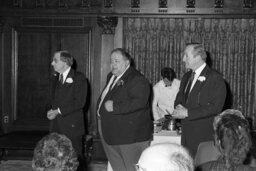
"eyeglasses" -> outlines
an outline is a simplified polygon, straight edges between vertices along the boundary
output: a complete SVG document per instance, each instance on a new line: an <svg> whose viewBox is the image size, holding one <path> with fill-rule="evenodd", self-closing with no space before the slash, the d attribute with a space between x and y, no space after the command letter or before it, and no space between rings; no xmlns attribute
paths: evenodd
<svg viewBox="0 0 256 171"><path fill-rule="evenodd" d="M135 167L136 171L148 171L146 169L141 167L139 164L135 164Z"/></svg>

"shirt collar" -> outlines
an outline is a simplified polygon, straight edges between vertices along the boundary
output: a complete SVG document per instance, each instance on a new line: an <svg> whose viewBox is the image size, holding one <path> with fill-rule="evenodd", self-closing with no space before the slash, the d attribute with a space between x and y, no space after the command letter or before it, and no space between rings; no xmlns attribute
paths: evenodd
<svg viewBox="0 0 256 171"><path fill-rule="evenodd" d="M63 81L64 79L65 81L68 74L71 69L71 67L70 67L62 73L63 77Z"/></svg>
<svg viewBox="0 0 256 171"><path fill-rule="evenodd" d="M204 68L205 68L206 64L207 63L203 63L200 67L195 70L195 74L198 76L199 76Z"/></svg>

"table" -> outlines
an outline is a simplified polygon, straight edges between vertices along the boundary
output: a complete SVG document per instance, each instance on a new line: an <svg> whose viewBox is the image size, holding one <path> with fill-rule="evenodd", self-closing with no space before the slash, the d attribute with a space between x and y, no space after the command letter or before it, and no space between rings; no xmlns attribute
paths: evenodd
<svg viewBox="0 0 256 171"><path fill-rule="evenodd" d="M160 143L172 143L181 144L181 135L177 134L177 132L176 131L162 130L161 131L154 133L153 138L153 139L150 144L151 145L157 144ZM109 162L108 163L107 171L113 171Z"/></svg>

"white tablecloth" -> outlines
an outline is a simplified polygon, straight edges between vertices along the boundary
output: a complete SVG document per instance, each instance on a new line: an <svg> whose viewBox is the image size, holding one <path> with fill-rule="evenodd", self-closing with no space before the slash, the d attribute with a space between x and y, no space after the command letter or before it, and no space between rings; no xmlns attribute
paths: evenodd
<svg viewBox="0 0 256 171"><path fill-rule="evenodd" d="M166 142L172 143L181 144L181 135L178 135L176 131L172 131L163 130L159 131L161 132L155 133L154 132L153 141L151 141L151 145L159 143L168 143ZM107 171L113 171L109 162L108 161L108 166Z"/></svg>

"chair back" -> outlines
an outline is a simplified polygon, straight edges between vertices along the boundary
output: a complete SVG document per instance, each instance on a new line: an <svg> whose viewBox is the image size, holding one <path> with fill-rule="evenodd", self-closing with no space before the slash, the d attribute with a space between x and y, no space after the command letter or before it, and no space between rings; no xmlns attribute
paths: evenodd
<svg viewBox="0 0 256 171"><path fill-rule="evenodd" d="M214 144L214 142L212 141L207 141L205 142L201 142L198 147L194 162L195 162L195 166L198 166L202 164L210 161L214 161L218 159L218 158L221 154L217 148Z"/></svg>

